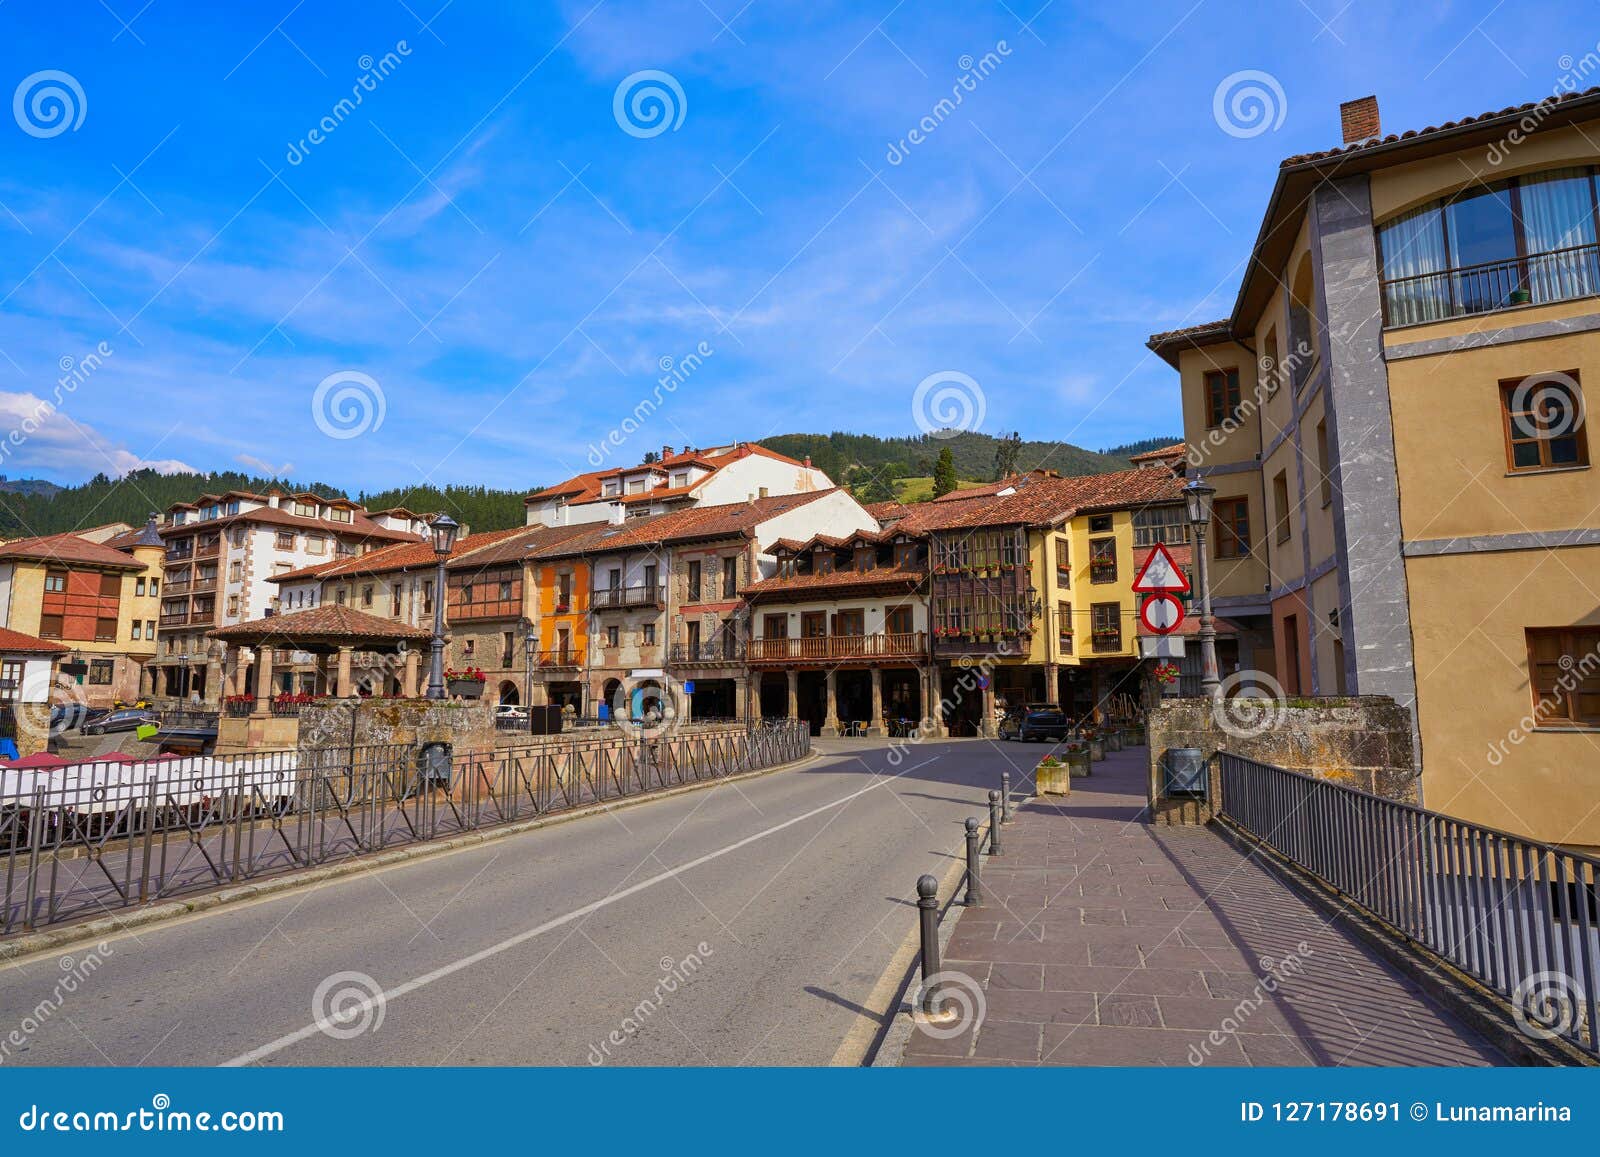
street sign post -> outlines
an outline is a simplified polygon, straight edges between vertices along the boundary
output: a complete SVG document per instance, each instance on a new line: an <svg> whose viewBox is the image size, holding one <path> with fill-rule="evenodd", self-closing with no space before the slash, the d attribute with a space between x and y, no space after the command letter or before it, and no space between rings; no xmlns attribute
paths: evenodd
<svg viewBox="0 0 1600 1157"><path fill-rule="evenodd" d="M1140 594L1158 594L1187 593L1191 590L1188 578L1164 544L1157 543L1152 549L1134 580L1132 590Z"/></svg>
<svg viewBox="0 0 1600 1157"><path fill-rule="evenodd" d="M1146 596L1140 608L1141 622L1150 634L1159 635L1169 635L1176 631L1185 620L1185 611L1181 602L1171 594L1163 593L1157 593Z"/></svg>

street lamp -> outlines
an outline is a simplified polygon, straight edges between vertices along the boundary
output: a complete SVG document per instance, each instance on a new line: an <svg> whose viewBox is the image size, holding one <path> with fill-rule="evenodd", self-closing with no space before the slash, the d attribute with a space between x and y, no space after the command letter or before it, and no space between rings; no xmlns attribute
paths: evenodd
<svg viewBox="0 0 1600 1157"><path fill-rule="evenodd" d="M1213 615L1206 540L1208 527L1211 522L1215 489L1197 477L1183 488L1188 518L1193 531L1194 551L1197 561L1197 580L1200 586L1201 606L1199 637L1201 648L1202 670L1201 687L1203 696L1213 697L1219 693L1220 683L1215 644L1216 635Z"/></svg>
<svg viewBox="0 0 1600 1157"><path fill-rule="evenodd" d="M536 623L529 621L524 639L525 651L525 694L529 733L533 734L533 697L532 692L534 663L538 640Z"/></svg>
<svg viewBox="0 0 1600 1157"><path fill-rule="evenodd" d="M180 688L179 697L182 702L187 702L188 696L188 665L191 657L185 652L180 654L177 660L180 667Z"/></svg>
<svg viewBox="0 0 1600 1157"><path fill-rule="evenodd" d="M446 696L444 673L444 605L446 594L446 581L445 564L454 547L459 525L446 514L442 514L430 524L431 539L437 562L434 598L434 618L429 681L425 698L432 700L443 700Z"/></svg>

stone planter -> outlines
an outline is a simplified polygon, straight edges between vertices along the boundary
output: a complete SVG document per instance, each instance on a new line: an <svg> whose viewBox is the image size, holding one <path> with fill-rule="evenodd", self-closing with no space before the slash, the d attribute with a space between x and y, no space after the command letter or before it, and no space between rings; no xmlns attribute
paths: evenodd
<svg viewBox="0 0 1600 1157"><path fill-rule="evenodd" d="M1091 754L1087 748L1073 749L1067 751L1065 757L1069 771L1070 777L1088 777L1091 773Z"/></svg>
<svg viewBox="0 0 1600 1157"><path fill-rule="evenodd" d="M1102 761L1105 757L1105 747L1104 742L1100 739L1094 739L1089 741L1089 752L1091 760L1095 762Z"/></svg>
<svg viewBox="0 0 1600 1157"><path fill-rule="evenodd" d="M466 699L477 699L481 697L486 684L485 681L472 679L452 679L447 681L447 691L450 696Z"/></svg>
<svg viewBox="0 0 1600 1157"><path fill-rule="evenodd" d="M1105 735L1104 742L1107 750L1114 752L1121 751L1123 746L1121 732L1117 730L1110 730Z"/></svg>
<svg viewBox="0 0 1600 1157"><path fill-rule="evenodd" d="M1124 742L1126 746L1140 746L1145 744L1146 740L1144 728L1140 727L1131 727L1125 732Z"/></svg>
<svg viewBox="0 0 1600 1157"><path fill-rule="evenodd" d="M1061 763L1054 766L1041 764L1035 768L1035 790L1038 795L1068 795L1071 789L1070 781L1072 773L1069 764Z"/></svg>

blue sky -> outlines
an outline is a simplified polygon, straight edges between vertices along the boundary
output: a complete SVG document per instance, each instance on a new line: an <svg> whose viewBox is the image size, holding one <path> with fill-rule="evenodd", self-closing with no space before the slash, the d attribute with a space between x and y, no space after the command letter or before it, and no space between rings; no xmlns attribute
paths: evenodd
<svg viewBox="0 0 1600 1157"><path fill-rule="evenodd" d="M111 350L44 421L6 445L0 472L72 481L145 463L276 471L368 490L426 480L523 488L591 467L590 447L622 428L642 399L662 399L616 456L797 430L916 434L913 393L930 374L967 374L982 392L985 429L1096 447L1180 429L1175 375L1142 347L1147 333L1225 316L1281 157L1338 143L1338 101L1377 92L1386 130L1402 130L1545 96L1600 37L1590 3L1395 4L1326 0L1238 5L1185 0L1090 7L1026 0L894 4L894 0L614 0L492 5L434 0L203 5L166 0L13 0L0 6L4 92L44 69L67 73L82 92L81 124L0 118L0 424L16 428L57 392L63 360ZM1223 78L1248 69L1270 73L1282 93L1265 131L1224 132L1212 107ZM671 129L625 131L613 110L619 84L642 69L667 73L682 92ZM318 422L318 384L339 373L383 407ZM680 387L658 391L661 363L703 347L711 352ZM936 126L917 144L908 135L926 116ZM959 87L960 107L935 111Z"/></svg>

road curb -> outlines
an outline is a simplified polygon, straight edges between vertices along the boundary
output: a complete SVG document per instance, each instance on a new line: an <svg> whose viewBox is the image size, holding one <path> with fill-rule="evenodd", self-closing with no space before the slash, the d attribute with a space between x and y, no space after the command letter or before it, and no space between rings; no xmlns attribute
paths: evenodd
<svg viewBox="0 0 1600 1157"><path fill-rule="evenodd" d="M814 750L799 759L743 773L692 783L438 840L370 854L336 864L305 869L180 900L172 900L89 921L23 934L0 942L0 963L19 963L36 956L107 939L159 923L316 886L348 876L359 875L478 846L552 826L634 807L684 794L801 768L828 756Z"/></svg>

